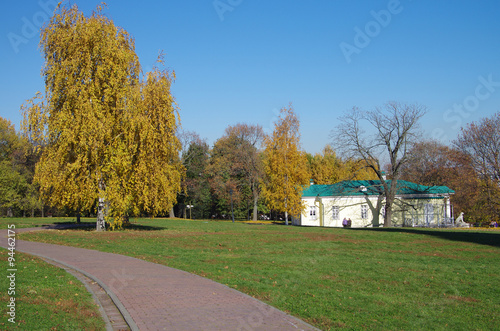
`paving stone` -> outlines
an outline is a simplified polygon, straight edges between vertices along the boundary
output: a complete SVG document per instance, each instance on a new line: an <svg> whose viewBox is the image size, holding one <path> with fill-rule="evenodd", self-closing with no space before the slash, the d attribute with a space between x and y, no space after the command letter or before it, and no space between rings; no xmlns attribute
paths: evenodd
<svg viewBox="0 0 500 331"><path fill-rule="evenodd" d="M108 294L120 311L132 330L318 330L310 325L300 320L249 296L226 286L205 278L176 269L126 256L80 248L16 240L16 250L45 258L77 271L97 282ZM6 230L0 230L0 246L7 247ZM30 230L18 229L17 233Z"/></svg>

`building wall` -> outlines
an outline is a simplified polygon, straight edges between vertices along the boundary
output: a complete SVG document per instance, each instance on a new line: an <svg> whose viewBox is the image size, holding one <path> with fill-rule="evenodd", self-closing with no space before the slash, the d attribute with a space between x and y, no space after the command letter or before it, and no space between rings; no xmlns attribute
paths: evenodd
<svg viewBox="0 0 500 331"><path fill-rule="evenodd" d="M344 218L351 219L352 227L362 227L373 226L374 215L380 215L377 212L377 197L356 197L325 197L321 198L323 211L323 226L332 227L342 227L342 222ZM321 217L320 212L320 203L316 202L314 198L302 198L307 207L301 218L301 225L308 226L320 226ZM311 215L311 211L314 207L315 211L315 215ZM381 202L378 206L381 207ZM382 216L379 217L382 221ZM334 206L336 210L334 211Z"/></svg>
<svg viewBox="0 0 500 331"><path fill-rule="evenodd" d="M401 217L400 223L402 223L406 226L436 226L443 222L450 221L451 216L451 207L448 199L412 199L411 202L415 208L411 207L406 204L400 204L398 205Z"/></svg>
<svg viewBox="0 0 500 331"><path fill-rule="evenodd" d="M297 221L297 225L310 226L341 227L344 218L351 219L352 227L374 227L382 226L384 222L384 201L376 196L354 196L350 197L321 197L321 205L315 198L309 197L302 198L306 207L302 215L300 220ZM450 216L450 212L449 199L396 199L393 209L392 219L393 225L400 226L426 226L436 225L446 217Z"/></svg>

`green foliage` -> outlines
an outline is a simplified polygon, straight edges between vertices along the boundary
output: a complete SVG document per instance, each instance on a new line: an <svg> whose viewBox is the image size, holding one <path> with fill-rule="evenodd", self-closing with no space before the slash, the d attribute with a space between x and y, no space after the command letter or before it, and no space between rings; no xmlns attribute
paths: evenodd
<svg viewBox="0 0 500 331"><path fill-rule="evenodd" d="M8 161L0 161L0 206L3 208L22 208L22 202L24 193L27 189L27 185L26 178L23 177L19 170L15 167Z"/></svg>
<svg viewBox="0 0 500 331"><path fill-rule="evenodd" d="M7 214L13 214L39 207L37 187L32 183L34 164L36 157L33 153L29 143L25 138L18 135L15 130L13 125L7 120L0 117L0 210L7 210Z"/></svg>
<svg viewBox="0 0 500 331"><path fill-rule="evenodd" d="M261 190L260 183L263 176L263 168L259 148L263 138L263 132L261 127L243 124L238 124L227 128L224 136L217 140L211 152L210 163L207 170L213 194L219 201L218 212L228 214L230 213L230 200L233 199L233 203L239 218L247 218L249 210L253 210L253 219L257 221L258 205Z"/></svg>
<svg viewBox="0 0 500 331"><path fill-rule="evenodd" d="M192 218L198 218L209 217L212 205L212 197L210 191L210 186L208 179L207 168L209 164L209 146L196 135L188 143L187 149L182 153L181 160L186 170L186 174L183 185L185 189L178 201L184 205L194 205L190 212Z"/></svg>

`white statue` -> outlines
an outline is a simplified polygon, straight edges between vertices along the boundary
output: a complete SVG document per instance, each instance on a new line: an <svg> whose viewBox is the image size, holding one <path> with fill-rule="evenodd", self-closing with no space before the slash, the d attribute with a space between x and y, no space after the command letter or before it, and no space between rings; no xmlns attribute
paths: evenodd
<svg viewBox="0 0 500 331"><path fill-rule="evenodd" d="M469 227L470 225L463 220L463 218L464 212L461 212L459 216L456 220L456 226L459 227Z"/></svg>

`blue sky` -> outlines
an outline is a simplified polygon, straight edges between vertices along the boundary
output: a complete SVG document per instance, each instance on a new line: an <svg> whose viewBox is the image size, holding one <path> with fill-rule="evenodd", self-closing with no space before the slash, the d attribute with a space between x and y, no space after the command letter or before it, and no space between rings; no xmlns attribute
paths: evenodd
<svg viewBox="0 0 500 331"><path fill-rule="evenodd" d="M237 123L260 124L267 132L271 131L279 110L291 102L301 121L302 148L311 153L320 152L325 145L331 143L330 134L337 124L339 116L354 106L368 110L390 101L422 104L428 108L428 113L421 121L424 138L434 138L447 143L456 137L462 126L500 111L500 1L446 1L412 0L369 1L333 0L310 1L296 0L184 0L150 1L109 0L105 13L135 38L137 52L144 71L150 71L160 50L164 50L167 67L176 71L177 78L173 88L173 93L179 105L182 125L185 130L194 131L211 144L223 135L226 127ZM57 1L48 0L6 1L2 9L0 24L0 116L11 120L18 130L21 117L19 106L44 88L40 73L44 61L38 48L39 36L33 29L39 27ZM87 14L91 13L100 0L74 1Z"/></svg>

